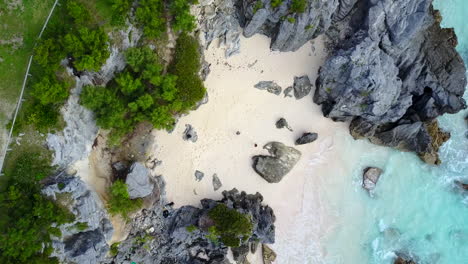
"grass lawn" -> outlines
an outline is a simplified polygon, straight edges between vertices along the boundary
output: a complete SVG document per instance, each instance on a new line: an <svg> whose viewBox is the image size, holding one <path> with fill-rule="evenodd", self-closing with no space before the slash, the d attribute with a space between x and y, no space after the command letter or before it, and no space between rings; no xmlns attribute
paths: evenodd
<svg viewBox="0 0 468 264"><path fill-rule="evenodd" d="M33 48L37 37L45 21L54 2L53 0L24 0L20 1L14 0L0 0L0 132L4 134L5 127L12 115L21 90L21 88L29 57L32 53ZM4 143L0 135L0 149L3 149ZM20 3L16 7L12 7L11 3ZM17 40L13 44L12 40Z"/></svg>

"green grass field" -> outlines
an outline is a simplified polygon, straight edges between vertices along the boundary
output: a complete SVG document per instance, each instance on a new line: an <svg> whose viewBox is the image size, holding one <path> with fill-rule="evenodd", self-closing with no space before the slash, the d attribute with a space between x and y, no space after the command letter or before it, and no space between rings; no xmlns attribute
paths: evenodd
<svg viewBox="0 0 468 264"><path fill-rule="evenodd" d="M45 21L54 2L53 0L0 0L0 130L5 136L5 127L12 115L19 96L29 57L32 53L37 37ZM3 149L4 143L0 136L0 149ZM12 5L12 3L18 3L19 5Z"/></svg>

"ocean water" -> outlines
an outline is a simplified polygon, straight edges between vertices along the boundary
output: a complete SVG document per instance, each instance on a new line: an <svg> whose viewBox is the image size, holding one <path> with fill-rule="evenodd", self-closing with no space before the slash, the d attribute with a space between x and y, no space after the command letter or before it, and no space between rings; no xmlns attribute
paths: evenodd
<svg viewBox="0 0 468 264"><path fill-rule="evenodd" d="M468 152L467 125L464 119L468 112L463 111L454 115L446 115L438 119L442 127L451 132L451 138L442 148L440 152L442 163L439 167L431 166L423 163L413 154L400 152L386 148L374 146L364 141L355 141L347 135L340 135L347 150L345 154L353 160L352 172L345 175L334 175L333 186L339 186L339 190L334 190L329 202L334 213L334 229L324 238L326 251L324 263L335 264L386 264L392 263L397 251L416 258L421 264L468 264L468 195L463 193L455 187L454 180L468 180ZM468 65L468 0L436 0L434 6L441 11L444 18L443 23L444 27L454 27L457 33L459 42L458 49ZM384 170L376 189L374 197L370 197L361 187L362 170L368 166L378 166ZM468 102L468 94L464 95Z"/></svg>

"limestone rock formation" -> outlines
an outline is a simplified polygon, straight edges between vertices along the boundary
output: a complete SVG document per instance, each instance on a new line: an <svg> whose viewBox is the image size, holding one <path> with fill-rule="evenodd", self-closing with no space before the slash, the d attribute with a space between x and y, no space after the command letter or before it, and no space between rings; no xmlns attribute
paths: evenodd
<svg viewBox="0 0 468 264"><path fill-rule="evenodd" d="M321 105L324 115L336 121L351 121L350 131L355 138L369 138L373 143L397 148L401 150L416 152L425 161L431 164L438 164L437 149L447 137L437 129L432 121L437 117L445 113L455 113L467 107L462 97L466 84L465 67L461 58L455 49L457 41L453 29L440 29L440 14L431 7L432 0L398 1L383 0L377 2L363 1L367 4L356 4L356 11L352 12L349 19L354 21L350 30L345 32L346 38L338 39L339 44L320 70L314 101Z"/></svg>
<svg viewBox="0 0 468 264"><path fill-rule="evenodd" d="M306 133L305 133L295 141L295 145L300 145L307 144L313 142L318 139L318 134L316 133L312 133L308 132Z"/></svg>
<svg viewBox="0 0 468 264"><path fill-rule="evenodd" d="M131 199L142 198L148 196L152 193L154 188L154 184L152 183L151 178L150 170L145 167L143 163L137 162L131 166L128 174L126 178L126 183L128 188L128 192Z"/></svg>
<svg viewBox="0 0 468 264"><path fill-rule="evenodd" d="M113 228L109 219L106 211L97 193L91 189L82 181L78 178L64 174L49 179L42 191L44 195L48 196L62 206L68 209L76 217L73 222L59 226L62 234L61 238L53 237L52 244L54 251L51 256L57 257L60 261L78 263L98 263L104 259L109 249L107 242L112 236L113 232Z"/></svg>
<svg viewBox="0 0 468 264"><path fill-rule="evenodd" d="M269 92L270 93L277 95L281 94L282 89L281 86L280 86L273 81L261 81L254 86L254 87L260 90L265 90Z"/></svg>
<svg viewBox="0 0 468 264"><path fill-rule="evenodd" d="M274 243L275 228L274 226L275 218L272 208L262 205L263 197L258 193L253 195L233 190L223 192L223 199L219 201L204 198L201 202L202 207L184 206L178 209L173 209L165 205L166 201L162 199L150 208L139 213L131 223L131 232L127 239L120 243L117 254L105 262L108 263L124 263L129 259L137 263L176 263L181 264L228 263L226 256L229 249L220 243L214 243L207 238L207 234L200 225L200 221L206 216L208 211L219 203L223 203L230 208L234 208L241 213L250 215L253 223L253 235L239 247L248 249L249 242ZM240 260L247 253L243 250L237 256Z"/></svg>
<svg viewBox="0 0 468 264"><path fill-rule="evenodd" d="M371 192L374 190L382 172L383 172L382 169L375 167L368 167L363 171L362 187L368 191Z"/></svg>
<svg viewBox="0 0 468 264"><path fill-rule="evenodd" d="M276 183L280 182L285 175L290 172L299 160L301 156L301 152L297 150L292 147L289 147L279 142L270 142L264 146L271 156L258 155L253 157L253 166L254 170L268 182L271 183Z"/></svg>

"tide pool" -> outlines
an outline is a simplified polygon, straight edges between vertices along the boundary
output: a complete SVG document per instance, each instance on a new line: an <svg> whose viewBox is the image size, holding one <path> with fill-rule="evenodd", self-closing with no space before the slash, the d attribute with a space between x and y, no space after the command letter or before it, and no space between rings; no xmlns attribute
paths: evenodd
<svg viewBox="0 0 468 264"><path fill-rule="evenodd" d="M445 115L439 119L441 126L451 133L451 139L441 148L440 155L443 163L437 167L424 164L414 154L401 152L386 148L371 145L365 141L355 141L348 135L340 135L348 152L343 154L353 161L352 172L346 175L334 175L333 186L339 186L339 190L330 190L330 206L335 212L336 225L325 239L326 256L324 262L331 264L356 264L360 263L381 264L393 263L396 251L415 258L421 264L461 264L468 263L468 197L455 187L454 180L468 181L468 151L467 126L464 118L468 113L464 111L454 115ZM468 64L468 0L441 0L434 3L436 9L441 10L444 19L443 27L455 27L459 42L458 50ZM368 166L377 166L385 170L375 190L375 197L370 197L361 187L363 169Z"/></svg>

